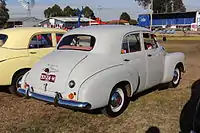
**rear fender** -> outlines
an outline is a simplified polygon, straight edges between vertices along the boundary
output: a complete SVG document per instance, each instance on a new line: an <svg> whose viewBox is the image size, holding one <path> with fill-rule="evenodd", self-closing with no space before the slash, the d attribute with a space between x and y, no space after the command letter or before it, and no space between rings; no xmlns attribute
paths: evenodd
<svg viewBox="0 0 200 133"><path fill-rule="evenodd" d="M177 52L175 53L169 53L165 56L165 60L164 73L163 79L162 83L166 83L172 81L174 73L174 70L177 65L181 64L183 66L182 70L183 69L182 71L184 72L185 70L184 66L185 56L183 53Z"/></svg>
<svg viewBox="0 0 200 133"><path fill-rule="evenodd" d="M113 68L107 69L96 74L84 81L80 87L78 95L78 101L87 102L88 102L92 105L92 109L100 108L105 106L108 105L110 94L114 86L119 83L125 81L130 83L131 89L131 97L137 88L139 79L137 78L139 77L137 72L135 71L132 72L134 73L129 73L125 67L123 66L119 66Z"/></svg>

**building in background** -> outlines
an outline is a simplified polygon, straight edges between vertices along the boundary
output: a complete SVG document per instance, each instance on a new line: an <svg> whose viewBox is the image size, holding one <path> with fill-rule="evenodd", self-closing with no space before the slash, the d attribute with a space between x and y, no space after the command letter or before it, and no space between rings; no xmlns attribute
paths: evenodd
<svg viewBox="0 0 200 133"><path fill-rule="evenodd" d="M7 21L6 28L19 27L33 27L37 25L39 25L37 24L43 20L41 20L40 19L33 17L16 17L14 18L15 17L11 18Z"/></svg>
<svg viewBox="0 0 200 133"><path fill-rule="evenodd" d="M61 28L65 28L70 29L77 27L78 21L78 17L53 17L49 18L45 20L40 22L39 25L43 27ZM83 26L87 26L93 21L95 20L89 18L81 17L80 21L80 25Z"/></svg>
<svg viewBox="0 0 200 133"><path fill-rule="evenodd" d="M153 19L152 26L154 28L159 28L157 27L166 28L175 28L186 27L190 28L192 26L190 25L195 25L200 26L200 12L198 11L194 11L192 12L183 12L165 13L158 13L153 14L152 21ZM138 25L142 26L143 27L150 27L150 19L151 19L149 14L140 14L138 17Z"/></svg>

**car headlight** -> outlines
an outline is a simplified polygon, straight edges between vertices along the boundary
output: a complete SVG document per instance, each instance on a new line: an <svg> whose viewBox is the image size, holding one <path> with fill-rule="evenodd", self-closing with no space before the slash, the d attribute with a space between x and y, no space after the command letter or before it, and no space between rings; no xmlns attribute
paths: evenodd
<svg viewBox="0 0 200 133"><path fill-rule="evenodd" d="M75 86L75 81L73 80L72 79L69 83L69 87L72 88L76 87Z"/></svg>

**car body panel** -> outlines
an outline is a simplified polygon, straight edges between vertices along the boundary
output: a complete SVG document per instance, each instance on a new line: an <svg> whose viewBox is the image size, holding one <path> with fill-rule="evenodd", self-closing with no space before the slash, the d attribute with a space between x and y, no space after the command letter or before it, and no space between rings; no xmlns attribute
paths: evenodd
<svg viewBox="0 0 200 133"><path fill-rule="evenodd" d="M164 73L163 74L164 68L164 66L165 52L161 50L163 49L160 47L159 47L156 49L148 50L146 51L147 67L148 74L147 79L146 88L149 88L154 86L158 84L162 81Z"/></svg>

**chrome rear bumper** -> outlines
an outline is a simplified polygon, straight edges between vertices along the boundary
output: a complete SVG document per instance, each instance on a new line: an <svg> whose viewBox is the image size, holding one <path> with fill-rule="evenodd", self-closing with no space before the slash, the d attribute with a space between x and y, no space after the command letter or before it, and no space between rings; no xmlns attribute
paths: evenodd
<svg viewBox="0 0 200 133"><path fill-rule="evenodd" d="M19 88L17 89L18 93L29 98L29 97L32 98L39 100L44 101L48 103L52 103L56 106L60 106L61 107L74 109L89 110L91 108L91 104L84 102L79 102L67 100L62 100L62 98L61 98L59 93L57 93L55 97L52 97L39 94L32 92L28 89L26 90Z"/></svg>

